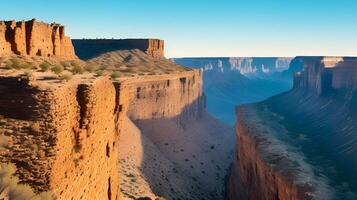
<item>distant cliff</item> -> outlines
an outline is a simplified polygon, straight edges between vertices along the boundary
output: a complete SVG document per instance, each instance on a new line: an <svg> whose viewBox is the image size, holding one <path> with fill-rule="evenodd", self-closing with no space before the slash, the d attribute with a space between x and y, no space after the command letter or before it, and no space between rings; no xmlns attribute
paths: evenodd
<svg viewBox="0 0 357 200"><path fill-rule="evenodd" d="M86 60L97 56L104 53L117 50L123 50L138 49L156 58L160 58L164 57L164 41L157 39L74 39L72 40L76 53L79 58Z"/></svg>
<svg viewBox="0 0 357 200"><path fill-rule="evenodd" d="M356 169L357 163L356 155L357 143L355 139L357 116L356 117L357 99L356 85L357 75L357 58L341 57L298 57L292 61L292 71L302 69L294 75L294 88L290 91L274 97L260 103L238 107L237 112L237 140L236 157L228 188L228 199L235 199L240 195L244 195L249 199L357 199ZM243 193L237 194L240 188L236 187L237 183L242 184L244 189ZM239 180L235 174L241 175Z"/></svg>
<svg viewBox="0 0 357 200"><path fill-rule="evenodd" d="M202 68L206 71L210 71L210 70L222 72L239 71L240 73L249 77L257 77L269 75L279 72L283 71L289 68L289 65L292 58L288 58L268 57L267 58L261 57L223 57L221 58L173 58L173 61L179 64L190 67L197 68Z"/></svg>
<svg viewBox="0 0 357 200"><path fill-rule="evenodd" d="M292 58L250 58L238 57L236 58L174 58L173 61L184 66L203 69L204 91L207 97L207 110L216 117L233 127L235 123L235 106L243 104L252 103L264 100L272 96L288 90L292 87L292 75L288 76L284 76L282 71L287 69Z"/></svg>
<svg viewBox="0 0 357 200"><path fill-rule="evenodd" d="M12 54L22 55L37 56L46 56L44 57L54 56L65 59L69 60L76 59L76 57L71 41L69 37L65 36L65 27L55 23L51 24L47 24L42 22L39 22L33 19L29 21L22 21L18 22L14 21L0 21L0 56L8 56Z"/></svg>

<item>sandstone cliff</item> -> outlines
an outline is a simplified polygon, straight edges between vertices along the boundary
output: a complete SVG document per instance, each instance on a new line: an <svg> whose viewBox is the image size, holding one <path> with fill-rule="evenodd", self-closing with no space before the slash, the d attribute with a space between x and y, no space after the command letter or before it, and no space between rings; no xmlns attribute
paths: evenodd
<svg viewBox="0 0 357 200"><path fill-rule="evenodd" d="M292 68L299 68L303 70L294 75L294 88L290 91L257 104L243 106L237 109L237 142L236 157L228 188L228 199L234 199L243 194L249 199L356 199L356 159L355 124L357 120L356 115L356 85L357 59L342 57L297 57ZM242 184L244 189L243 193L236 193L238 183ZM242 179L238 180L234 174L239 174Z"/></svg>
<svg viewBox="0 0 357 200"><path fill-rule="evenodd" d="M72 43L69 37L65 36L65 27L55 23L51 24L47 24L42 22L39 22L34 19L29 21L22 21L18 22L14 21L0 21L0 56L8 56L12 54L34 56L54 56L70 60L77 58L74 52L74 47L73 49Z"/></svg>
<svg viewBox="0 0 357 200"><path fill-rule="evenodd" d="M97 56L101 54L113 51L119 50L123 50L138 49L146 53L151 56L156 58L160 58L164 57L164 41L157 39L81 39L74 39L72 41L75 48L76 53L79 58L86 60Z"/></svg>
<svg viewBox="0 0 357 200"><path fill-rule="evenodd" d="M0 107L2 138L8 141L6 147L0 150L0 161L5 163L12 162L18 167L17 175L22 183L27 183L37 191L50 191L59 199L113 199L128 198L134 194L127 196L129 190L121 179L127 180L124 173L117 172L131 162L127 157L124 162L118 162L120 155L119 148L122 152L127 152L124 141L127 135L137 134L131 128L133 119L140 129L151 136L139 136L148 138L144 144L140 144L137 148L143 148L143 156L140 162L131 164L135 169L142 168L134 171L143 175L145 183L137 188L148 187L153 188L151 195L160 195L168 198L187 197L198 199L203 196L210 198L221 194L223 188L222 179L230 162L230 149L234 144L227 145L233 135L225 135L219 134L225 127L209 117L204 111L205 99L202 93L202 76L200 70L192 70L176 74L122 78L117 82L113 82L106 77L98 78L87 75L78 75L68 82L60 82L38 78L31 81L3 74L0 78ZM166 145L156 140L166 138L176 146L185 142L188 146L198 145L212 152L211 157L200 152L204 149L190 150L186 147L187 154L192 154L207 167L198 167L196 172L187 175L185 171L190 169L189 165L179 166L175 162L185 162L183 158L175 158L172 154L170 159L166 159L162 148ZM177 131L175 134L189 136L195 133L179 129L192 127L199 119L210 120L211 129L203 120L202 125L196 125L196 140L169 140L170 131L166 137L153 136L160 133L162 123L167 124L173 123L170 130L167 126L165 130ZM212 184L209 188L200 186L206 173L217 181L205 181ZM164 177L157 177L159 172L153 170L160 165L163 173L170 177L168 186ZM146 127L147 120L154 119L169 121L157 121L156 130L152 130L153 126ZM147 159L148 155L153 155L167 164L156 163ZM205 134L212 135L209 143L200 141ZM132 137L126 145L130 148L138 145ZM221 188L214 193L204 193L216 190L215 182ZM184 183L193 178L196 180L188 185ZM222 156L227 156L227 160L220 164ZM134 150L131 155L137 156ZM210 145L216 148L210 150ZM144 194L138 193L137 197ZM217 171L216 167L222 169ZM198 137L198 133L203 136ZM218 173L218 177L213 176ZM207 160L202 158L211 158Z"/></svg>

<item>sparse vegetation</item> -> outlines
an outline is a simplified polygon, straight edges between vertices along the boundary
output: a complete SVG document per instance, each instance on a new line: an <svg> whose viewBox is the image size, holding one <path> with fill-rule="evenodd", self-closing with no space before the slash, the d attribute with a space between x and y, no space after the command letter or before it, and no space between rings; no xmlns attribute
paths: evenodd
<svg viewBox="0 0 357 200"><path fill-rule="evenodd" d="M104 73L104 71L102 70L98 70L94 73L98 76L102 76Z"/></svg>
<svg viewBox="0 0 357 200"><path fill-rule="evenodd" d="M24 73L25 78L30 81L31 81L35 79L32 71L30 70L26 70Z"/></svg>
<svg viewBox="0 0 357 200"><path fill-rule="evenodd" d="M84 68L84 70L90 73L94 72L97 68L95 65L91 64L87 64Z"/></svg>
<svg viewBox="0 0 357 200"><path fill-rule="evenodd" d="M112 79L116 79L120 77L120 72L116 71L114 71L113 73L112 71L111 77Z"/></svg>
<svg viewBox="0 0 357 200"><path fill-rule="evenodd" d="M13 175L16 171L16 169L15 165L11 164L0 163L0 195L4 197L5 197L6 200L8 196L9 199L20 200L51 200L53 199L53 195L51 193L47 192L41 193L36 195L32 189L29 185L21 184L18 183L19 181L17 177Z"/></svg>
<svg viewBox="0 0 357 200"><path fill-rule="evenodd" d="M52 67L51 70L53 72L58 75L64 71L64 70L63 66L60 65L56 65Z"/></svg>
<svg viewBox="0 0 357 200"><path fill-rule="evenodd" d="M75 62L72 66L72 68L71 72L74 74L83 74L84 70L85 71L83 67L76 63Z"/></svg>
<svg viewBox="0 0 357 200"><path fill-rule="evenodd" d="M60 76L61 80L68 81L72 79L72 74L70 73L67 73L63 74Z"/></svg>
<svg viewBox="0 0 357 200"><path fill-rule="evenodd" d="M17 58L11 58L10 60L6 62L5 68L8 69L29 69L34 68L33 64L29 62L22 61Z"/></svg>
<svg viewBox="0 0 357 200"><path fill-rule="evenodd" d="M67 70L71 69L71 65L67 62L65 61L61 61L60 63L64 68L65 69Z"/></svg>
<svg viewBox="0 0 357 200"><path fill-rule="evenodd" d="M47 62L44 62L39 65L39 66L42 72L45 72L49 70L50 66L51 65Z"/></svg>
<svg viewBox="0 0 357 200"><path fill-rule="evenodd" d="M39 133L40 131L40 126L39 122L34 122L30 127L31 131L34 133Z"/></svg>

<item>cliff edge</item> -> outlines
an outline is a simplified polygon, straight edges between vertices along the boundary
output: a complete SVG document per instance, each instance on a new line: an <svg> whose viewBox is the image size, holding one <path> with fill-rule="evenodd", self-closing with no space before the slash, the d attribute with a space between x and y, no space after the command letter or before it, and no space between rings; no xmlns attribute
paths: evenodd
<svg viewBox="0 0 357 200"><path fill-rule="evenodd" d="M228 199L236 199L239 188L235 187L238 179L233 175L239 173L246 197L252 199L355 199L357 193L355 171L357 164L355 155L357 143L354 141L356 129L354 125L357 121L356 114L356 89L357 59L349 57L298 57L292 62L294 70L298 68L303 70L294 74L294 88L290 91L274 97L260 103L238 107L237 112L237 143L236 156L228 188Z"/></svg>

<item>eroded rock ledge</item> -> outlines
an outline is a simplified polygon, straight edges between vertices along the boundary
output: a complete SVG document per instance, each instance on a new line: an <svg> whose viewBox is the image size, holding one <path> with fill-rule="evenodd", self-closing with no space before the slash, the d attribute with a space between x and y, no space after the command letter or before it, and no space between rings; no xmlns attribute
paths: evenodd
<svg viewBox="0 0 357 200"><path fill-rule="evenodd" d="M70 38L65 35L65 30L64 26L55 23L49 24L37 21L34 19L29 21L0 21L0 56L8 56L14 54L20 55L37 56L46 56L44 57L54 56L69 60L75 59L77 58L74 51Z"/></svg>
<svg viewBox="0 0 357 200"><path fill-rule="evenodd" d="M119 199L118 151L117 147L121 130L125 125L124 120L127 115L134 119L142 119L178 116L188 106L202 98L202 82L201 71L193 70L177 74L127 78L114 82L107 77L77 77L67 83L46 83L46 80L39 80L32 82L14 77L0 76L1 89L0 104L0 113L3 117L0 125L8 142L5 148L0 150L0 162L11 162L16 164L21 182L29 184L37 191L52 191L57 199ZM197 103L197 109L184 111L192 114L189 115L198 115L204 107L200 107L201 103Z"/></svg>

